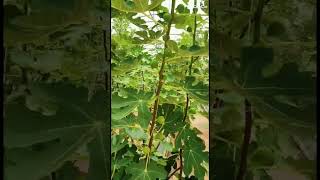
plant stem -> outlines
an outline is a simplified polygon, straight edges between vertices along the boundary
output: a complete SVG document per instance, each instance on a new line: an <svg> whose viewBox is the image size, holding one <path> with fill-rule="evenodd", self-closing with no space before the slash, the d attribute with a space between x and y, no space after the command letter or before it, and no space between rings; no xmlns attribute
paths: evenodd
<svg viewBox="0 0 320 180"><path fill-rule="evenodd" d="M252 126L253 126L252 112L251 108L251 104L246 98L244 103L245 107L245 125L244 136L241 153L240 160L240 164L239 171L237 176L237 180L243 180L245 177L247 166L247 156L250 142ZM261 19L263 11L263 8L265 4L265 0L259 0L258 2L257 9L254 15L254 22L253 41L253 45L259 44L260 40L260 33Z"/></svg>
<svg viewBox="0 0 320 180"><path fill-rule="evenodd" d="M193 11L194 19L194 24L193 39L193 45L195 45L196 30L197 28L197 18L196 14L197 16L196 12L195 8L196 9L195 7ZM197 0L194 0L194 5L196 8L197 2Z"/></svg>
<svg viewBox="0 0 320 180"><path fill-rule="evenodd" d="M194 25L192 37L193 37L193 43L192 41L193 47L196 43L196 36L197 22L196 9L195 7L193 11L194 17ZM186 103L184 115L183 122L185 122L187 118L188 112L188 110L190 106L190 98L188 93L186 96ZM179 152L180 158L180 170L179 179L182 179L183 163L182 153L182 149L180 149L180 154ZM192 65L194 61L194 56L191 56L191 60L190 62L188 75L191 76L192 72ZM194 5L196 8L197 2L197 0L194 0Z"/></svg>
<svg viewBox="0 0 320 180"><path fill-rule="evenodd" d="M107 66L110 67L110 56L109 58L110 51L109 53L110 48L108 48L107 43L107 31L105 30L103 30L103 43L105 58L105 60L107 64ZM110 76L110 71L108 67L105 73L105 88L108 94L109 94L109 90L111 90L107 87L110 87L110 79L112 79L108 76Z"/></svg>
<svg viewBox="0 0 320 180"><path fill-rule="evenodd" d="M190 102L189 94L187 94L186 97L186 103L184 115L183 122L185 122L187 117L189 106L189 100Z"/></svg>
<svg viewBox="0 0 320 180"><path fill-rule="evenodd" d="M5 83L5 78L6 72L6 68L8 53L8 48L7 47L3 47L3 86Z"/></svg>
<svg viewBox="0 0 320 180"><path fill-rule="evenodd" d="M114 168L111 175L111 178L112 180L115 173L115 166Z"/></svg>
<svg viewBox="0 0 320 180"><path fill-rule="evenodd" d="M152 19L152 23L153 22L156 24L160 25L162 28L163 26L164 25L155 20L152 16L147 14L144 12L142 14L149 18L151 21Z"/></svg>
<svg viewBox="0 0 320 180"><path fill-rule="evenodd" d="M6 78L6 68L8 53L8 49L7 47L3 47L3 80L2 78L3 82L3 86L2 88L5 95L5 91L6 89L5 90ZM3 98L3 101L6 102L7 98L6 96L3 96L4 100ZM5 112L5 106L3 106L3 112Z"/></svg>
<svg viewBox="0 0 320 180"><path fill-rule="evenodd" d="M149 157L150 152L150 150L146 158L145 169L146 171L148 167L149 158L150 156Z"/></svg>
<svg viewBox="0 0 320 180"><path fill-rule="evenodd" d="M168 177L167 179L170 179L177 171L181 169L181 167L179 167L173 171Z"/></svg>
<svg viewBox="0 0 320 180"><path fill-rule="evenodd" d="M105 82L105 87L106 95L110 97L111 99L111 42L110 36L111 34L111 20L110 20L106 22L108 29L104 29L103 32L103 43L104 51L106 66L107 67L105 73L104 72ZM111 137L109 138L107 138L107 143L111 144L110 143L111 138L112 137L111 130L107 128L105 129L107 129L105 133L106 137ZM109 117L111 117L111 101L109 101L107 107L108 105L108 110L107 110ZM111 154L111 146L108 148L106 148L106 154ZM112 179L110 173L106 173L107 179L109 178ZM103 159L107 162L111 162L112 161L108 158L105 158L107 159ZM109 11L109 16L111 16L111 7L108 7ZM110 168L111 170L111 167L105 163L107 169ZM110 118L108 124L111 126L111 120ZM100 128L99 131L101 134Z"/></svg>
<svg viewBox="0 0 320 180"><path fill-rule="evenodd" d="M312 158L308 152L307 148L306 147L301 141L298 137L299 136L293 135L292 134L292 138L297 147L300 151L305 159L310 160L312 160Z"/></svg>
<svg viewBox="0 0 320 180"><path fill-rule="evenodd" d="M216 135L212 135L213 137L211 138L218 140L218 141L222 141L223 142L231 145L238 146L237 144L222 137Z"/></svg>
<svg viewBox="0 0 320 180"><path fill-rule="evenodd" d="M197 8L194 8L193 12L194 18L194 25L192 37L193 38L192 45L194 46L196 43L196 37L197 21L196 11L195 9ZM188 93L186 96L186 101L185 112L183 120L184 123L187 117L188 111L190 104L190 98ZM192 66L195 59L194 60L194 56L191 56L190 64L189 66L188 75L191 76L192 72ZM196 7L197 3L197 0L194 0L194 7Z"/></svg>
<svg viewBox="0 0 320 180"><path fill-rule="evenodd" d="M261 32L260 28L263 9L264 5L265 5L265 1L263 0L259 0L258 2L257 9L254 15L254 23L253 40L253 44L255 44L259 43L260 39L260 32Z"/></svg>
<svg viewBox="0 0 320 180"><path fill-rule="evenodd" d="M154 103L152 116L150 128L149 130L150 134L150 138L148 146L151 149L153 141L153 133L156 120L159 102L159 98L160 94L164 81L164 77L163 72L164 74L164 68L166 60L166 55L165 51L167 47L167 43L169 39L170 35L171 26L174 18L175 0L172 0L171 13L171 18L168 24L168 25L166 33L166 38L164 42L164 51L161 66L159 73L159 80L156 92L156 99Z"/></svg>
<svg viewBox="0 0 320 180"><path fill-rule="evenodd" d="M179 153L180 159L180 167L179 180L182 180L183 166L183 161L182 154L183 152L181 148Z"/></svg>
<svg viewBox="0 0 320 180"><path fill-rule="evenodd" d="M54 173L53 171L51 174L51 179L53 180L57 180L56 175L55 171Z"/></svg>
<svg viewBox="0 0 320 180"><path fill-rule="evenodd" d="M249 29L249 23L252 23L254 21L255 17L251 17L253 18L250 18L249 22L246 24L242 30L242 32L240 34L239 38L242 39L245 35ZM267 1L261 3L263 3L263 6L268 4L270 1L271 0L265 0ZM260 0L259 2L259 3L261 7Z"/></svg>
<svg viewBox="0 0 320 180"><path fill-rule="evenodd" d="M179 56L171 58L169 58L167 59L167 63L169 63L175 60L189 57L193 57L193 55L182 55L184 56ZM197 55L197 57L208 57L208 55Z"/></svg>
<svg viewBox="0 0 320 180"><path fill-rule="evenodd" d="M249 145L250 144L251 132L253 121L252 116L251 105L247 99L245 99L245 125L244 136L241 153L240 160L240 165L238 174L236 179L238 180L242 180L246 177L245 176L247 165L247 157Z"/></svg>

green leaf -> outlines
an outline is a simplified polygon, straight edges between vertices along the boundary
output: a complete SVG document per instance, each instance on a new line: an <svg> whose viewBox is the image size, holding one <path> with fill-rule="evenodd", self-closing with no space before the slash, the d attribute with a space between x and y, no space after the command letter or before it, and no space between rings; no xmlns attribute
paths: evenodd
<svg viewBox="0 0 320 180"><path fill-rule="evenodd" d="M260 178L260 180L272 180L272 177L264 170L260 170L262 171L257 171L256 175L257 174L256 176Z"/></svg>
<svg viewBox="0 0 320 180"><path fill-rule="evenodd" d="M54 101L55 100L49 97L45 92L41 91L41 89L33 87L29 87L31 94L26 95L26 98L25 103L28 108L28 109L42 113L42 115L49 116L55 115L58 108L58 107Z"/></svg>
<svg viewBox="0 0 320 180"><path fill-rule="evenodd" d="M127 140L124 140L125 136L122 134L118 134L120 135L114 136L116 135L112 136L111 152L112 153L114 153L125 147L127 144L128 143Z"/></svg>
<svg viewBox="0 0 320 180"><path fill-rule="evenodd" d="M276 125L286 128L289 131L293 131L299 127L302 131L307 132L306 128L311 130L315 120L315 103L314 99L315 95L315 81L309 72L299 72L297 65L292 63L284 65L281 70L277 73L267 77L263 77L263 69L269 64L273 63L273 49L269 48L255 47L245 47L242 51L241 64L239 69L230 67L229 73L225 72L224 76L229 78L229 82L234 81L234 85L224 88L236 92L240 92L240 94L249 99L255 108L255 109L262 117L271 121ZM300 106L293 106L282 100L284 97L296 99L302 102ZM231 71L236 74L231 75ZM282 99L277 98L281 95ZM225 70L227 67L223 67Z"/></svg>
<svg viewBox="0 0 320 180"><path fill-rule="evenodd" d="M161 118L161 116L164 117L165 121L163 126L164 132L166 135L172 133L174 133L182 129L185 123L183 123L183 111L181 107L178 107L172 104L162 104L158 109L158 113L157 113Z"/></svg>
<svg viewBox="0 0 320 180"><path fill-rule="evenodd" d="M117 170L123 167L127 167L130 163L130 159L124 158L122 159L115 159L117 160L112 159L112 170Z"/></svg>
<svg viewBox="0 0 320 180"><path fill-rule="evenodd" d="M186 59L186 57L190 57L195 56L193 57L200 56L208 56L208 47L199 47L201 48L191 50L187 48L183 48L183 46L181 46L177 53L176 52L175 57L169 58L167 59L167 63L169 64L173 64L187 60Z"/></svg>
<svg viewBox="0 0 320 180"><path fill-rule="evenodd" d="M210 177L212 177L216 179L234 179L236 175L236 167L239 165L234 161L233 156L233 152L231 147L227 144L223 142L215 142L214 148L210 149L210 164L209 169L210 167Z"/></svg>
<svg viewBox="0 0 320 180"><path fill-rule="evenodd" d="M138 118L137 116L140 125L141 125L142 128L146 129L148 126L151 120L152 116L152 115L148 107L147 103L142 103L139 105L138 112Z"/></svg>
<svg viewBox="0 0 320 180"><path fill-rule="evenodd" d="M170 143L165 141L161 141L159 147L159 151L161 152L165 152L167 151L172 152L173 150L173 144Z"/></svg>
<svg viewBox="0 0 320 180"><path fill-rule="evenodd" d="M165 122L165 118L163 116L159 116L156 121L158 122L156 123L160 123L158 124L163 125Z"/></svg>
<svg viewBox="0 0 320 180"><path fill-rule="evenodd" d="M105 93L100 92L93 96L92 100L88 103L87 96L87 90L84 88L76 88L72 86L64 84L56 84L48 85L40 84L35 86L40 88L57 103L58 108L54 116L44 116L37 112L30 111L25 107L22 99L12 104L6 105L6 117L5 137L5 147L8 148L7 153L9 160L15 162L15 164L6 168L6 173L8 178L13 180L17 179L35 180L45 176L50 172L58 168L79 148L85 145L94 139L102 126L109 126L106 119L108 111L106 111L107 103L107 97Z"/></svg>
<svg viewBox="0 0 320 180"><path fill-rule="evenodd" d="M214 37L215 41L214 42L216 43L211 43L210 45L214 50L216 53L220 60L228 58L229 56L236 57L240 57L241 53L241 49L243 42L240 42L242 41L231 37L225 33L224 33L217 31L213 31L215 32L211 35Z"/></svg>
<svg viewBox="0 0 320 180"><path fill-rule="evenodd" d="M278 137L276 136L279 134L275 129L271 127L267 127L257 131L257 143L258 143L260 147L267 147L267 148L275 150L278 149L277 145L277 141Z"/></svg>
<svg viewBox="0 0 320 180"><path fill-rule="evenodd" d="M64 137L58 142L49 142L41 145L39 149L15 148L7 150L6 153L9 160L15 164L8 166L5 170L7 178L14 180L22 179L31 180L35 180L45 176L52 171L58 169L67 159L72 153L92 139L93 131L87 132L83 130L82 131L66 133Z"/></svg>
<svg viewBox="0 0 320 180"><path fill-rule="evenodd" d="M119 120L127 116L135 110L138 105L139 104L135 104L133 105L124 107L115 109L114 107L112 110L112 119L115 120Z"/></svg>
<svg viewBox="0 0 320 180"><path fill-rule="evenodd" d="M92 10L92 2L90 6L90 1L86 0L82 0L76 4L74 0L70 1L37 1L31 1L29 8L32 9L32 13L27 15L17 16L10 18L4 29L5 39L5 43L12 45L19 43L36 42L45 39L50 35L65 28L66 27L71 24L80 24L84 21L88 22L90 19L89 11Z"/></svg>
<svg viewBox="0 0 320 180"><path fill-rule="evenodd" d="M143 13L147 11L149 11L159 6L163 1L164 0L151 0L151 2L150 4L148 0L134 0L130 1L120 0L111 0L111 4L112 8L114 8L118 10L126 12Z"/></svg>
<svg viewBox="0 0 320 180"><path fill-rule="evenodd" d="M148 33L145 31L136 31L135 33L140 36L144 39L148 39Z"/></svg>
<svg viewBox="0 0 320 180"><path fill-rule="evenodd" d="M286 32L287 30L284 24L280 22L276 21L271 23L270 23L267 29L267 36L269 36L279 38L284 38L286 39L288 35L286 33L288 32Z"/></svg>
<svg viewBox="0 0 320 180"><path fill-rule="evenodd" d="M90 155L90 161L87 180L105 179L109 179L111 176L110 168L111 170L110 163L111 159L110 158L111 150L110 146L111 142L110 141L110 137L108 137L107 132L110 131L107 126L101 126L96 130L97 132L96 138L91 142L88 145L88 147Z"/></svg>
<svg viewBox="0 0 320 180"><path fill-rule="evenodd" d="M281 153L284 158L293 157L294 157L298 154L300 150L298 149L296 144L290 135L286 133L278 133L277 144L279 146Z"/></svg>
<svg viewBox="0 0 320 180"><path fill-rule="evenodd" d="M152 93L143 93L132 90L128 90L128 98L124 98L116 95L112 95L112 119L115 120L119 120L127 116L131 113L138 107L139 107L141 112L144 112L141 117L145 116L144 118L147 118L148 114L147 116L146 104L150 99L152 95ZM144 128L146 124L146 119L144 119L142 122ZM145 107L140 107L143 106Z"/></svg>
<svg viewBox="0 0 320 180"><path fill-rule="evenodd" d="M241 110L239 107L239 109L232 107L227 107L223 109L223 112L221 116L220 115L221 123L215 128L217 128L216 132L227 131L233 131L241 129L244 127L244 115ZM232 137L231 134L230 137Z"/></svg>
<svg viewBox="0 0 320 180"><path fill-rule="evenodd" d="M189 145L191 146L196 144L197 146L197 148L204 150L205 148L205 146L203 140L197 135L200 133L197 129L190 127L190 124L186 124L180 131L179 129L179 133L176 137L175 144L176 148L182 148Z"/></svg>
<svg viewBox="0 0 320 180"><path fill-rule="evenodd" d="M180 48L178 52L178 55L185 56L208 56L209 52L208 54L208 48L207 46L203 47L197 46L192 46L187 49L182 49Z"/></svg>
<svg viewBox="0 0 320 180"><path fill-rule="evenodd" d="M74 165L71 161L67 161L56 173L57 178L61 180L62 180L79 179L80 177L80 171L78 167L74 166Z"/></svg>
<svg viewBox="0 0 320 180"><path fill-rule="evenodd" d="M185 6L183 4L179 4L176 9L177 12L179 13L183 13L185 9Z"/></svg>
<svg viewBox="0 0 320 180"><path fill-rule="evenodd" d="M293 168L293 169L302 174L308 175L307 176L311 179L316 179L316 168L317 162L315 160L311 160L299 159L296 160L292 158L289 158L285 160L285 161L289 167Z"/></svg>
<svg viewBox="0 0 320 180"><path fill-rule="evenodd" d="M208 99L209 89L208 85L206 85L201 82L199 82L195 85L193 84L195 80L195 77L191 76L188 76L186 79L185 89L187 92L189 94L194 98L199 101L204 103L208 103Z"/></svg>
<svg viewBox="0 0 320 180"><path fill-rule="evenodd" d="M157 178L161 180L166 179L167 175L167 174L164 168L156 164L152 161L149 162L147 167L146 169L145 163L146 162L142 161L141 162L133 164L133 165L127 168L127 172L133 176L129 179L132 180L153 180L157 179Z"/></svg>
<svg viewBox="0 0 320 180"><path fill-rule="evenodd" d="M234 104L238 104L242 103L244 99L243 98L242 96L234 92L225 92L223 93L215 95L222 100L224 101L222 102Z"/></svg>
<svg viewBox="0 0 320 180"><path fill-rule="evenodd" d="M202 164L204 162L208 162L208 158L209 156L208 152L204 152L202 144L203 144L202 138L201 140L200 138L197 140L189 140L189 141L186 145L183 150L183 155L184 165L183 172L188 176L190 175L193 170L194 175L199 179L204 179L204 178L206 171ZM191 136L190 139L192 138Z"/></svg>
<svg viewBox="0 0 320 180"><path fill-rule="evenodd" d="M34 54L34 56L31 56L26 53L19 51L13 51L10 56L11 56L11 60L15 63L23 67L33 68L33 69L42 71L43 72L47 73L56 70L58 70L61 66L63 62L64 57L64 53L62 51L52 50L50 51L45 51L39 52Z"/></svg>
<svg viewBox="0 0 320 180"><path fill-rule="evenodd" d="M275 153L271 150L267 148L261 148L257 150L256 150L252 156L250 158L250 162L249 162L251 167L253 168L258 167L270 167L274 165L276 160L276 153Z"/></svg>
<svg viewBox="0 0 320 180"><path fill-rule="evenodd" d="M168 40L167 43L168 48L172 50L173 51L177 52L179 50L178 46L176 42L172 40Z"/></svg>
<svg viewBox="0 0 320 180"><path fill-rule="evenodd" d="M140 139L146 140L148 136L147 135L143 129L142 128L134 127L132 128L126 128L126 131L127 133L132 139L137 140L142 140Z"/></svg>

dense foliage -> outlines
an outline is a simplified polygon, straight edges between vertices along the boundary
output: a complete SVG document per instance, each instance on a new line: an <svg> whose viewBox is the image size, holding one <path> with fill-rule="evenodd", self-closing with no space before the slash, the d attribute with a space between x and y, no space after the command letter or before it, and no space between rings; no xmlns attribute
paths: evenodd
<svg viewBox="0 0 320 180"><path fill-rule="evenodd" d="M303 176L307 179L315 179L316 101L315 97L316 59L316 0L293 1L283 0L228 0L203 1L181 0L52 0L4 0L4 40L3 44L4 58L4 122L4 180L46 180L155 179L177 178L182 179L204 179L208 175L213 180L232 180L275 179L275 174L288 172ZM192 122L198 114L210 117L210 157L198 130L192 126ZM82 162L90 167L84 169ZM112 17L112 34L111 29L110 13ZM210 90L208 80L210 70Z"/></svg>
<svg viewBox="0 0 320 180"><path fill-rule="evenodd" d="M110 122L110 77L110 60L108 51L110 42L110 7L108 1L92 0L31 0L5 0L4 5L4 85L4 141L5 159L4 163L5 173L4 179L11 180L47 180L51 179L68 180L92 179L93 180L110 178ZM89 160L89 170L85 170L86 174L81 173L76 164L83 159Z"/></svg>
<svg viewBox="0 0 320 180"><path fill-rule="evenodd" d="M192 178L203 179L207 172L209 155L205 148L204 142L199 136L200 132L190 124L196 114L201 114L208 117L208 16L199 6L205 2L181 1L166 1L158 0L150 1L144 0L140 1L136 0L131 1L113 0L112 5L112 100L112 178L117 179L167 179L175 176L186 179ZM195 8L189 6L195 4Z"/></svg>
<svg viewBox="0 0 320 180"><path fill-rule="evenodd" d="M279 178L278 172L282 173L282 179L292 179L291 174L303 175L307 179L316 179L316 158L315 154L316 144L316 98L315 94L316 54L316 15L316 1L243 0L239 1L211 1L210 6L210 118L211 139L210 144L210 174L215 179L268 179Z"/></svg>

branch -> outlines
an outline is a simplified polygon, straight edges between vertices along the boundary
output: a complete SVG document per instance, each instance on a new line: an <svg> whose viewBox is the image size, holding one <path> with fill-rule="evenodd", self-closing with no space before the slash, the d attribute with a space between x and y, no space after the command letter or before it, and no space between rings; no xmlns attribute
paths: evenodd
<svg viewBox="0 0 320 180"><path fill-rule="evenodd" d="M105 88L106 94L111 100L111 42L110 38L111 32L111 20L109 19L106 23L108 28L103 30L103 44L105 56L106 66L107 66L106 71L104 74L105 76ZM108 109L107 111L110 118L111 116L111 101L109 101L108 104ZM108 130L105 135L108 137L110 137L112 136L111 131L112 130ZM110 162L110 164L106 164L110 169L111 171L111 167L109 165L111 165L111 161L109 158L105 159L105 160ZM111 154L111 145L110 147L105 150L109 153L107 154ZM111 15L111 8L109 5L108 9L110 14L108 14L109 18ZM111 174L109 173L107 173L107 179L110 178L111 180ZM111 125L111 119L109 119L109 125Z"/></svg>
<svg viewBox="0 0 320 180"><path fill-rule="evenodd" d="M239 39L242 39L248 30L249 28L249 24L253 22L254 22L254 17L253 17L251 18L250 19L250 20L243 29L239 37ZM268 4L270 1L271 0L266 0L263 4L263 6Z"/></svg>
<svg viewBox="0 0 320 180"><path fill-rule="evenodd" d="M3 80L2 78L3 82L2 84L3 86L3 91L5 92L6 89L4 88L6 83L6 69L7 63L8 53L8 49L7 47L3 47ZM3 96L4 100L5 103L7 100L7 96ZM4 108L5 108L3 105L3 111L4 113Z"/></svg>
<svg viewBox="0 0 320 180"><path fill-rule="evenodd" d="M142 14L144 15L151 20L153 21L151 22L155 22L153 23L160 25L162 28L163 26L164 25L160 23L156 20L150 15L149 15L144 12Z"/></svg>
<svg viewBox="0 0 320 180"><path fill-rule="evenodd" d="M177 171L181 169L181 167L179 167L173 171L168 177L167 179L170 179Z"/></svg>
<svg viewBox="0 0 320 180"><path fill-rule="evenodd" d="M175 60L176 60L189 57L193 57L193 55L184 55L182 56L181 54L181 56L170 58L167 59L167 63L171 63ZM208 57L208 55L199 55L195 56L199 58L200 57Z"/></svg>
<svg viewBox="0 0 320 180"><path fill-rule="evenodd" d="M109 94L110 90L109 87L111 87L110 84L110 79L112 79L108 76L110 76L110 69L109 71L110 65L110 60L109 53L110 55L109 50L110 50L107 46L107 30L103 30L103 44L104 48L105 60L109 68L107 68L107 71L105 73L105 88L107 93Z"/></svg>
<svg viewBox="0 0 320 180"><path fill-rule="evenodd" d="M192 33L193 40L192 44L195 45L196 43L196 37L197 21L196 10L195 10L196 8L194 8L193 12L194 18L194 22L193 35ZM190 104L190 99L189 94L187 94L186 101L185 112L183 120L184 123L187 117L188 111ZM194 60L195 62L194 56L191 56L191 59L189 67L189 76L191 75L192 71L192 67ZM196 7L197 3L197 0L194 1L194 6Z"/></svg>
<svg viewBox="0 0 320 180"><path fill-rule="evenodd" d="M164 81L164 75L163 75L166 57L166 51L165 51L168 45L167 44L168 41L170 37L170 32L172 23L174 18L175 0L172 0L171 13L171 18L168 24L168 28L166 32L164 44L164 50L161 67L159 73L159 80L156 92L156 99L154 103L152 116L150 128L149 130L150 134L150 138L148 146L151 149L153 141L153 133L156 120L159 102L159 97Z"/></svg>
<svg viewBox="0 0 320 180"><path fill-rule="evenodd" d="M183 161L182 154L182 150L181 148L179 153L180 159L180 167L179 180L182 180L182 176L183 166Z"/></svg>
<svg viewBox="0 0 320 180"><path fill-rule="evenodd" d="M3 47L3 86L5 83L5 78L6 72L6 68L8 53L8 48L7 47Z"/></svg>
<svg viewBox="0 0 320 180"><path fill-rule="evenodd" d="M247 165L247 157L249 145L250 144L251 132L253 121L252 116L251 105L247 99L245 101L245 128L244 137L243 141L241 154L240 161L240 165L238 174L236 180L243 180L245 176Z"/></svg>
<svg viewBox="0 0 320 180"><path fill-rule="evenodd" d="M265 4L264 0L259 0L258 2L257 9L254 16L254 23L253 40L253 44L255 44L259 43L260 39L260 33L261 21L263 9Z"/></svg>
<svg viewBox="0 0 320 180"><path fill-rule="evenodd" d="M242 147L240 161L240 165L237 180L243 180L245 177L245 175L247 167L247 158L251 135L251 131L253 123L251 105L249 101L245 98L245 132ZM259 43L260 39L260 33L261 19L265 2L264 0L259 0L258 2L257 9L254 16L254 24L253 41L253 45Z"/></svg>
<svg viewBox="0 0 320 180"><path fill-rule="evenodd" d="M187 114L189 107L189 103L190 99L188 94L187 93L186 101L185 112L184 113L183 122L185 122L187 117L187 116L188 112Z"/></svg>
<svg viewBox="0 0 320 180"><path fill-rule="evenodd" d="M51 174L51 180L57 180L56 175L55 171L54 173L53 171Z"/></svg>
<svg viewBox="0 0 320 180"><path fill-rule="evenodd" d="M304 157L304 158L308 160L312 160L312 158L308 152L307 148L306 147L301 141L298 137L298 136L293 135L292 138L294 142Z"/></svg>

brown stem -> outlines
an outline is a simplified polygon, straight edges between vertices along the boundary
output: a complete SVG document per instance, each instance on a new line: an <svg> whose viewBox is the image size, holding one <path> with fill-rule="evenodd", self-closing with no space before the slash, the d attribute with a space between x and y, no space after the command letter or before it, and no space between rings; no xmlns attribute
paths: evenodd
<svg viewBox="0 0 320 180"><path fill-rule="evenodd" d="M249 26L249 24L248 22L244 28L243 28L241 33L240 34L239 38L242 39L245 35L248 30ZM259 5L260 7L260 9L262 5L263 6L267 5L270 1L271 0L267 0L264 2L259 1L258 7ZM250 23L254 22L256 20L254 19L258 17L255 16L250 19ZM261 8L261 12L262 14L262 10ZM261 21L260 19L259 21ZM260 17L261 19L261 16Z"/></svg>
<svg viewBox="0 0 320 180"><path fill-rule="evenodd" d="M310 156L307 150L307 149L301 141L297 136L294 135L292 136L291 137L294 142L296 146L300 151L302 155L305 159L310 160L313 158L311 157Z"/></svg>
<svg viewBox="0 0 320 180"><path fill-rule="evenodd" d="M251 131L253 123L251 105L249 101L245 98L245 126L244 139L243 141L241 154L240 161L240 165L237 180L243 180L245 177L245 175L247 167L247 158L251 135ZM263 8L265 4L265 0L259 0L258 2L257 9L254 15L254 24L253 41L253 45L259 43L260 39L260 33L261 19L263 11Z"/></svg>
<svg viewBox="0 0 320 180"><path fill-rule="evenodd" d="M57 178L56 179L56 174L57 173L53 172L51 174L51 180L56 180Z"/></svg>
<svg viewBox="0 0 320 180"><path fill-rule="evenodd" d="M258 2L257 9L254 15L254 23L253 40L253 44L255 44L259 43L260 39L260 30L261 32L260 27L262 26L260 26L262 15L263 9L265 4L265 0L259 0Z"/></svg>
<svg viewBox="0 0 320 180"><path fill-rule="evenodd" d="M181 167L179 167L176 169L169 175L167 179L169 180L177 171L181 169Z"/></svg>
<svg viewBox="0 0 320 180"><path fill-rule="evenodd" d="M187 117L189 105L190 98L189 100L189 96L187 93L186 102L185 111L184 115L183 122L185 122Z"/></svg>
<svg viewBox="0 0 320 180"><path fill-rule="evenodd" d="M3 87L5 84L6 71L7 59L8 55L8 51L7 47L3 47Z"/></svg>
<svg viewBox="0 0 320 180"><path fill-rule="evenodd" d="M182 153L183 153L181 148L179 153L180 161L180 167L179 180L183 179L182 178L183 168L183 162Z"/></svg>
<svg viewBox="0 0 320 180"><path fill-rule="evenodd" d="M150 138L148 146L151 149L153 141L153 133L156 120L159 102L159 97L164 81L164 75L163 75L165 63L166 55L165 50L167 47L167 43L169 39L170 35L170 31L172 23L174 18L175 0L172 0L171 13L171 17L167 28L168 28L165 36L166 38L164 44L164 50L161 67L159 73L159 80L156 92L156 99L154 103L152 116L150 128L149 130L150 134Z"/></svg>
<svg viewBox="0 0 320 180"><path fill-rule="evenodd" d="M106 94L109 98L108 106L108 110L107 111L110 118L111 116L111 41L110 37L111 33L111 20L109 17L109 19L106 23L108 28L103 30L103 43L105 59L107 68L105 74L105 88ZM106 169L111 169L110 164L111 166L111 162L110 158L107 158L105 159L106 163ZM111 137L111 129L107 128L105 133L106 137ZM111 146L108 147L110 148L106 148L106 154L111 154ZM110 173L106 173L106 179L112 179L111 175L111 171ZM108 7L109 11L105 11L109 13L108 15L110 18L111 12L110 6ZM111 119L109 119L108 125L105 125L111 127ZM107 144L111 144L110 143L111 138L107 138Z"/></svg>
<svg viewBox="0 0 320 180"><path fill-rule="evenodd" d="M193 39L193 45L195 45L195 39L196 35L197 23L196 8L194 8L193 12L194 18L194 24ZM194 7L196 7L197 3L197 0L194 0Z"/></svg>
<svg viewBox="0 0 320 180"><path fill-rule="evenodd" d="M109 54L110 54L109 50L110 50L107 45L107 31L105 30L103 30L103 42L104 50L105 60L109 68L110 66L110 59ZM108 77L110 76L110 70L108 69L105 73L105 88L108 94L109 94L110 80L112 78Z"/></svg>
<svg viewBox="0 0 320 180"><path fill-rule="evenodd" d="M6 90L6 68L7 62L8 52L7 47L3 47L3 78L2 76L3 80L2 78L3 84L2 82L3 87L2 85L3 95L3 102L6 102L7 101ZM5 106L3 103L3 112L5 112ZM2 116L5 117L5 116L6 115Z"/></svg>
<svg viewBox="0 0 320 180"><path fill-rule="evenodd" d="M193 39L193 45L197 44L196 43L196 36L197 20L195 8L193 12L194 14L194 22ZM185 122L188 114L188 110L190 105L190 99L189 94L187 94L186 99L186 103L184 115L183 122ZM183 164L182 153L182 149L180 149L180 154L179 152L180 158L180 170L179 179L182 179ZM194 61L195 60L193 56L192 55L189 67L189 76L191 76L192 70L192 65ZM195 7L197 3L197 1L196 0L194 2Z"/></svg>
<svg viewBox="0 0 320 180"><path fill-rule="evenodd" d="M247 99L245 99L245 125L244 136L241 153L240 160L240 165L238 174L236 180L243 180L245 176L247 165L247 157L249 145L250 144L251 132L253 121L252 116L251 105Z"/></svg>
<svg viewBox="0 0 320 180"><path fill-rule="evenodd" d="M194 18L194 27L192 36L193 38L193 42L192 42L194 46L196 43L196 37L197 21L196 10L195 10L196 8L194 8L193 12ZM190 104L190 99L189 94L187 94L186 101L185 112L183 120L184 123L187 117L188 111ZM195 60L196 59L192 56L191 55L191 59L189 67L189 76L191 76L192 70L192 66ZM196 7L197 3L197 0L194 1L194 6Z"/></svg>

